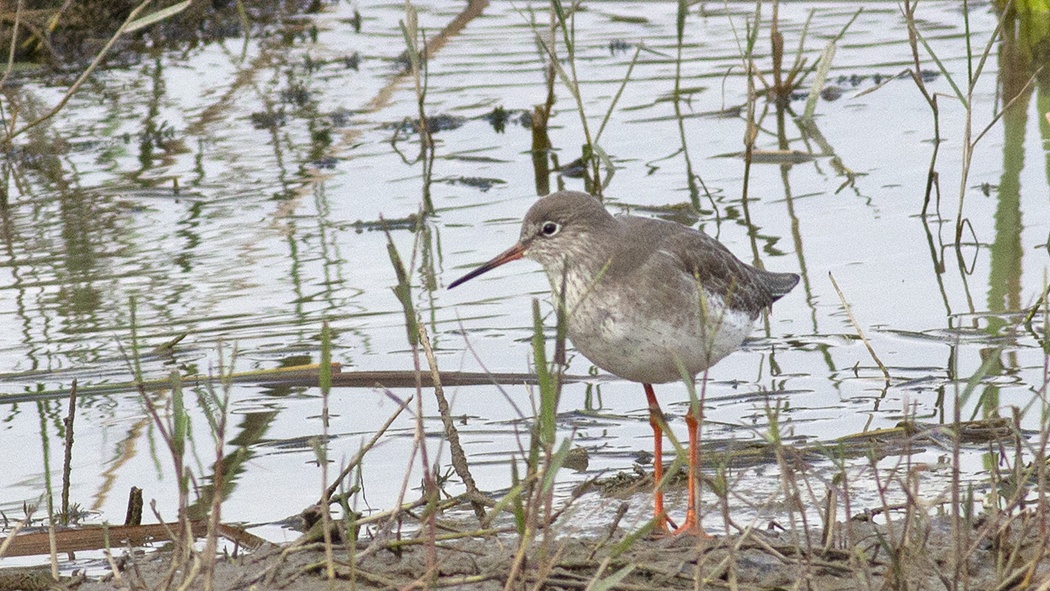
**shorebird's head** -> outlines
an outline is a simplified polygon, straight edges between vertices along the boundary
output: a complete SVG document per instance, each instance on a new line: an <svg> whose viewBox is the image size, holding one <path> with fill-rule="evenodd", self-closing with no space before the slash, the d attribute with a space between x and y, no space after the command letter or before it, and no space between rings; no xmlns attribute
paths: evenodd
<svg viewBox="0 0 1050 591"><path fill-rule="evenodd" d="M542 198L531 207L523 221L519 241L510 248L449 285L450 289L506 263L523 258L537 261L549 271L560 266L564 260L586 258L593 249L593 240L601 234L606 226L615 224L615 220L597 199L585 193L569 191L560 191Z"/></svg>

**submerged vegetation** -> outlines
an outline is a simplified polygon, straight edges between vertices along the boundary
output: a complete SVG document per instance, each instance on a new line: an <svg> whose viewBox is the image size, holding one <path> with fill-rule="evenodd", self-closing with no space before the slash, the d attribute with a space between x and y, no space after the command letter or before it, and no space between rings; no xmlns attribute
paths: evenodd
<svg viewBox="0 0 1050 591"><path fill-rule="evenodd" d="M907 58L855 79L836 70L869 7L839 6L827 25L809 8L786 24L781 3L732 6L681 3L642 15L612 3L560 2L500 9L477 0L464 7L354 7L314 2L261 4L229 3L64 3L48 8L2 6L9 59L0 101L6 129L2 221L20 347L9 343L3 401L13 426L35 404L45 464L17 474L33 488L0 488L5 527L0 557L49 556L44 572L0 569L0 588L314 588L337 579L352 588L582 589L595 591L667 588L1050 589L1050 310L1045 216L1026 222L1022 167L1031 111L1044 143L1050 142L1050 80L1044 67L1050 14L1039 2L996 4L995 26L977 28L975 8L965 4L951 35L937 33L919 2L893 6L890 42ZM684 220L731 237L753 263L797 261L803 280L793 321L775 326L768 317L747 350L745 377L705 382L703 521L716 538L656 537L644 511L656 458L634 457L632 438L604 433L640 418L603 402L616 385L583 374L564 337L564 310L515 293L518 327L492 336L471 327L500 324L485 302L452 306L441 295L448 271L476 253L442 237L479 240L467 195L545 193L574 183L619 206ZM922 108L921 166L885 174L860 155L881 143L859 133L829 133L826 111L845 93ZM173 76L170 54L231 61L226 85L182 113L171 108ZM529 39L532 51L506 79L484 60L465 68L454 52L486 16L497 21L484 34ZM123 425L117 453L103 435L105 481L95 499L79 477L95 468L77 434L107 421ZM829 191L821 209L846 209L814 236L799 227L825 214L792 189L803 164ZM694 73L705 58L696 41L716 22L736 45L701 48L728 54L726 71ZM320 39L327 26L396 46L381 60ZM529 374L488 372L481 343L528 352ZM927 247L934 278L902 296L892 283L919 281L888 266L926 253L905 248ZM17 60L48 64L77 77L51 92L12 66ZM296 540L274 546L241 524L276 521L294 513ZM865 249L872 232L849 218L859 211L892 218L899 236ZM475 383L507 404L507 419L489 419L480 401L445 389ZM463 90L474 77L528 98L507 107ZM83 581L72 554L91 549L108 581ZM889 308L935 310L915 325L870 319ZM118 523L110 490L132 481L124 526L109 528L82 522ZM171 542L153 561L123 552L147 539ZM677 449L662 487L682 493L683 450ZM866 278L854 269L872 263L845 249L898 251L870 257L886 268ZM803 251L834 229L833 262ZM102 56L139 72L96 79ZM670 189L653 204L620 197L652 186ZM498 151L482 144L520 130L529 137ZM595 22L640 41L586 35ZM1003 146L1001 167L980 163L994 141ZM716 110L697 107L705 93L721 93ZM350 387L377 393L374 399L340 397ZM141 491L150 471L168 491ZM570 386L587 387L582 402L567 402ZM103 116L89 115L96 101L117 105ZM398 371L373 372L368 353ZM984 304L972 284L987 276ZM613 57L602 71L594 46ZM48 463L61 447L63 470ZM708 122L727 132L702 136ZM208 67L193 72L206 85Z"/></svg>

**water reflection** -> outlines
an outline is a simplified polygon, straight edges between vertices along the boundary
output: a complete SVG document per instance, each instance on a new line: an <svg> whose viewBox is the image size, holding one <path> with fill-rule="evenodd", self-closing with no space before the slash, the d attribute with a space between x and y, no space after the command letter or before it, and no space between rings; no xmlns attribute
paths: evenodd
<svg viewBox="0 0 1050 591"><path fill-rule="evenodd" d="M995 360L963 415L996 416L1033 402L1045 357L1032 334L1018 329L1020 313L1042 292L1047 267L1045 201L1050 169L1034 170L1033 138L1049 141L1047 77L1027 83L1039 60L1024 43L1024 26L1009 26L974 100L979 114L1014 101L975 152L965 209L967 234L961 245L939 207L940 185L957 185L963 119L943 77L922 53L917 64L897 9L785 3L779 9L781 43L789 52L808 30L801 56L812 64L823 45L856 18L840 42L830 76L845 94L819 103L812 121L801 121L802 99L759 100L748 122L748 78L734 34L753 9L694 7L678 30L676 5L619 3L615 11L646 13L644 22L615 19L600 1L575 22L581 99L589 126L599 122L622 89L599 143L616 170L568 172L586 142L578 109L526 19L503 4L487 7L481 19L458 21L462 6L420 5L423 28L440 32L425 62L423 107L404 54L403 5L352 9L344 3L312 18L316 39L301 24L273 37L206 44L181 54L160 53L134 69L109 69L57 118L22 137L4 160L0 318L0 439L26 442L26 454L3 459L0 505L5 511L54 491L63 432L61 396L75 376L84 387L130 381L131 296L138 302L137 327L146 377L215 373L220 343L238 345L238 372L318 361L320 322L332 323L337 360L352 369L409 369L412 365L385 232L407 263L414 307L435 340L439 364L446 370L527 371L530 297L547 292L541 273L529 265L479 283L476 293L446 292L447 279L515 239L520 217L538 194L602 183L610 208L663 216L704 228L754 265L802 273L802 288L712 375L709 417L717 438L761 438L772 406L795 435L826 441L871 427L891 426L903 416L950 421L961 383ZM297 511L320 496L316 457L306 442L320 433L320 402L311 388L237 385L229 443L216 461L203 408L193 407L196 511L221 487L231 520L272 521ZM81 396L72 496L110 520L122 513L125 490L133 485L172 508L171 468L138 394L125 389ZM627 385L594 373L592 382L566 386L560 433L591 449L589 475L628 468L648 436L645 410ZM449 392L454 415L470 416L461 431L483 489L507 487L529 403L525 387L469 386ZM333 392L329 458L346 458L389 416L392 403L380 389L342 388ZM375 508L385 507L406 475L413 425L405 418L363 466L365 487ZM919 24L940 33L930 41L957 80L967 76L960 14L952 7L922 5ZM892 377L888 387L845 315L826 276L833 272ZM55 90L29 79L4 95L26 117L43 112ZM973 38L986 39L997 23L991 12L971 11ZM763 28L754 61L765 75L771 64L769 30ZM940 108L936 133L931 105L904 70L914 70ZM674 422L686 397L684 389L667 395ZM741 157L749 133L755 141L750 169ZM585 376L594 369L576 356L569 369ZM442 431L429 405L423 419L434 434ZM491 123L500 111L511 116L501 131ZM182 335L186 337L164 353L150 351ZM448 464L436 436L433 458ZM1037 412L1021 419L1034 428Z"/></svg>

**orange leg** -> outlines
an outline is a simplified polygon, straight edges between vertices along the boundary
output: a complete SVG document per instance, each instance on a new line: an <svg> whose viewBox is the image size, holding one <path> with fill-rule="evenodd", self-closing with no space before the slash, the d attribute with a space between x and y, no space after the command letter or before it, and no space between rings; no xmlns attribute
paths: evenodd
<svg viewBox="0 0 1050 591"><path fill-rule="evenodd" d="M688 485L688 506L686 519L682 526L674 531L675 534L686 533L700 537L710 537L703 529L700 524L699 513L699 501L698 494L700 487L700 457L699 446L708 374L705 370L699 393L699 399L693 402L686 417L686 422L689 430Z"/></svg>
<svg viewBox="0 0 1050 591"><path fill-rule="evenodd" d="M702 409L698 407L690 410L686 417L689 432L688 483L688 507L685 521L671 532L667 524L674 525L665 513L663 493L659 486L663 477L662 452L662 431L661 426L662 412L651 384L643 384L649 405L650 421L654 435L654 529L656 533L688 534L704 537L709 537L700 525L697 515L698 499L697 495L699 476L699 439Z"/></svg>
<svg viewBox="0 0 1050 591"><path fill-rule="evenodd" d="M697 486L699 466L699 453L698 444L700 420L691 412L686 415L686 421L689 432L688 485L688 506L685 520L681 526L673 531L674 535L686 533L699 536L707 536L700 525L697 515Z"/></svg>
<svg viewBox="0 0 1050 591"><path fill-rule="evenodd" d="M659 486L663 476L662 453L662 430L660 426L660 418L662 418L662 411L656 398L655 393L651 384L643 383L649 407L650 421L654 437L653 451L654 475L654 530L658 533L668 533L667 517L663 505L663 493Z"/></svg>

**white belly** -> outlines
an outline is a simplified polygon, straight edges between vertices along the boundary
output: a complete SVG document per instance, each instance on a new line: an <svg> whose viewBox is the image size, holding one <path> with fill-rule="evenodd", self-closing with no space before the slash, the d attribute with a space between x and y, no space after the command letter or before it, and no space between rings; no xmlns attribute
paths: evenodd
<svg viewBox="0 0 1050 591"><path fill-rule="evenodd" d="M645 383L664 383L682 380L684 376L692 377L713 365L740 346L751 331L755 318L744 312L727 309L719 297L698 298L694 289L692 297L671 298L670 301L681 301L681 306L662 305L658 298L648 301L634 297L638 292L632 291L625 294L595 293L579 304L569 319L568 336L578 351L599 367L624 379Z"/></svg>

